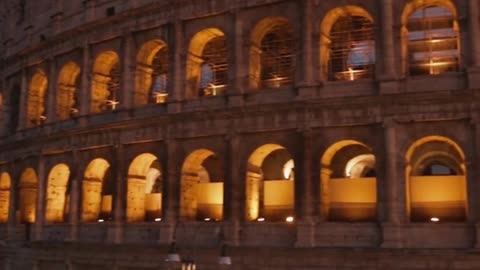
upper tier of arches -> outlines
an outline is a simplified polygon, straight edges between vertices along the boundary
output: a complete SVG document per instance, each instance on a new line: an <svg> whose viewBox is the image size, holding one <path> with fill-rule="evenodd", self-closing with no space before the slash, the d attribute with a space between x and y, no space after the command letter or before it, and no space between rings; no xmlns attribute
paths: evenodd
<svg viewBox="0 0 480 270"><path fill-rule="evenodd" d="M241 29L244 33L240 37L220 23L213 21L211 27L199 28L187 35L183 42L164 34L150 34L145 37L119 42L120 46L106 45L83 51L83 62L77 57L39 64L27 69L24 75L26 80L24 97L14 99L15 95L9 94L12 99L7 102L20 107L20 120L13 113L6 117L11 126L13 121L23 128L39 126L44 123L70 119L82 115L108 112L124 108L141 107L150 104L159 104L180 100L245 92L298 86L303 83L305 70L318 71L315 79L321 82L371 80L396 67L386 66L381 56L386 53L379 20L367 6L346 5L331 8L318 23L319 38L312 41L312 46L317 48L319 58L311 60L312 66L305 66L302 45L305 39L293 17L285 15L274 15L253 20L249 29ZM460 35L464 29L460 28L458 12L454 3L448 0L416 0L407 2L399 19L401 23L401 42L395 50L400 51L403 76L436 75L444 73L461 71L465 68ZM388 32L392 29L382 29Z"/></svg>

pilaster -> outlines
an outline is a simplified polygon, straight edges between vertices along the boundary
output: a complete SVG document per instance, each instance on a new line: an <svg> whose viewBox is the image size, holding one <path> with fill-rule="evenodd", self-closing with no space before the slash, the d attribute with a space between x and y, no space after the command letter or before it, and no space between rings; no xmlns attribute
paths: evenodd
<svg viewBox="0 0 480 270"><path fill-rule="evenodd" d="M385 118L383 125L384 129L385 155L385 171L384 188L386 188L386 198L387 220L382 226L383 232L383 240L382 247L393 248L399 248L403 246L402 227L406 220L406 188L404 174L400 173L399 159L397 139L397 134L399 131L399 125L393 118Z"/></svg>
<svg viewBox="0 0 480 270"><path fill-rule="evenodd" d="M135 62L133 34L129 32L124 35L122 47L122 54L123 56L121 60L122 66L121 89L121 94L120 105L122 108L129 109L133 107L133 103L134 83Z"/></svg>
<svg viewBox="0 0 480 270"><path fill-rule="evenodd" d="M242 183L242 175L240 169L240 157L238 153L240 152L240 144L241 140L239 135L232 132L226 136L226 142L227 146L224 187L224 206L225 212L224 219L226 220L225 229L226 233L225 237L229 244L235 246L239 245L240 239L240 229L242 218L242 204L243 206L242 194L244 190Z"/></svg>
<svg viewBox="0 0 480 270"><path fill-rule="evenodd" d="M35 212L34 236L32 240L41 241L42 239L42 230L45 223L45 202L46 202L45 198L47 177L47 173L45 169L45 157L41 156L38 158L37 175L37 194Z"/></svg>
<svg viewBox="0 0 480 270"><path fill-rule="evenodd" d="M181 108L181 102L184 97L184 75L185 63L183 57L183 52L184 48L183 44L184 30L182 21L180 19L176 19L173 25L173 42L172 46L173 50L173 61L169 61L172 63L173 70L170 68L171 80L169 81L173 82L170 88L168 100L168 112L179 112Z"/></svg>
<svg viewBox="0 0 480 270"><path fill-rule="evenodd" d="M46 92L47 97L46 98L46 103L44 115L46 116L46 123L51 123L55 122L56 118L56 105L57 85L57 71L56 62L54 58L50 58L48 62L49 69L47 77L48 79L48 86Z"/></svg>

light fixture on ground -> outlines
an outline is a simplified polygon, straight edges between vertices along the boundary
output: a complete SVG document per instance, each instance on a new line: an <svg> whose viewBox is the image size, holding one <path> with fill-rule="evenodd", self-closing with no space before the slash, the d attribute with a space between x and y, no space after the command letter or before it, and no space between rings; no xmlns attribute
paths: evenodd
<svg viewBox="0 0 480 270"><path fill-rule="evenodd" d="M175 242L172 242L170 246L169 252L167 256L166 261L169 262L177 263L181 261L180 256L177 252L176 247L176 246Z"/></svg>
<svg viewBox="0 0 480 270"><path fill-rule="evenodd" d="M181 259L181 255L177 252L176 243L172 242L170 246L169 252L167 255L166 262L175 263L181 263L181 270L196 270L196 265L193 259ZM221 252L219 257L218 258L218 264L221 265L231 265L232 261L231 257L227 255L227 246L223 245L221 249Z"/></svg>
<svg viewBox="0 0 480 270"><path fill-rule="evenodd" d="M432 217L430 220L433 222L438 222L441 220L437 217Z"/></svg>
<svg viewBox="0 0 480 270"><path fill-rule="evenodd" d="M220 257L218 259L218 264L221 265L230 265L232 264L231 257L227 255L227 249L226 245L223 245L221 251Z"/></svg>

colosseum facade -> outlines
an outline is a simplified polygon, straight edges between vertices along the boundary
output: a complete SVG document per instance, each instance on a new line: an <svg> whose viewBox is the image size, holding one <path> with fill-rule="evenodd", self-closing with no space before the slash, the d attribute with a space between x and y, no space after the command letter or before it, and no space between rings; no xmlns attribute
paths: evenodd
<svg viewBox="0 0 480 270"><path fill-rule="evenodd" d="M469 270L480 269L480 85L480 4L478 0L93 0L76 1L36 0L1 0L0 9L0 270L49 270L258 269L417 270L450 269Z"/></svg>

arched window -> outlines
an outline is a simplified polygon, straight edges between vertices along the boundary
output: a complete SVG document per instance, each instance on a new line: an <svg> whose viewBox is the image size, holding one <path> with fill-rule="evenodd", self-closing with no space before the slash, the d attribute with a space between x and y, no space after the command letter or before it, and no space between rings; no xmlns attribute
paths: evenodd
<svg viewBox="0 0 480 270"><path fill-rule="evenodd" d="M168 52L167 47L164 47L156 53L153 59L152 64L152 84L150 92L151 99L152 103L166 103L166 97L168 94L167 85L168 87Z"/></svg>
<svg viewBox="0 0 480 270"><path fill-rule="evenodd" d="M247 164L246 185L246 212L247 220L252 221L269 221L278 222L283 221L292 222L294 218L294 180L295 176L294 169L294 162L289 152L282 146L275 144L265 144L256 149L250 156Z"/></svg>
<svg viewBox="0 0 480 270"><path fill-rule="evenodd" d="M35 170L31 168L27 168L21 173L18 189L19 189L18 198L17 210L19 211L20 223L34 223L36 219L36 209L37 189L38 181L37 176Z"/></svg>
<svg viewBox="0 0 480 270"><path fill-rule="evenodd" d="M166 102L168 94L168 68L169 70L168 61L169 53L166 44L161 40L157 39L149 41L142 45L137 55L137 60L135 88L135 105L138 106L144 105L148 103L155 103L157 104Z"/></svg>
<svg viewBox="0 0 480 270"><path fill-rule="evenodd" d="M52 168L48 176L48 182L46 196L46 204L45 221L49 223L61 223L65 221L68 216L69 190L69 184L70 170L68 166L64 164L58 164Z"/></svg>
<svg viewBox="0 0 480 270"><path fill-rule="evenodd" d="M90 162L85 171L82 187L82 222L102 222L110 220L113 218L113 204L115 185L110 171L110 165L105 159L97 158Z"/></svg>
<svg viewBox="0 0 480 270"><path fill-rule="evenodd" d="M42 125L46 119L45 113L46 105L46 95L48 84L47 78L45 74L42 70L38 70L32 77L29 87L28 97L27 102L27 127L32 127Z"/></svg>
<svg viewBox="0 0 480 270"><path fill-rule="evenodd" d="M198 32L192 39L190 43L188 59L187 60L187 83L189 95L202 96L212 96L223 95L228 83L228 55L227 40L223 32L215 28L210 28Z"/></svg>
<svg viewBox="0 0 480 270"><path fill-rule="evenodd" d="M63 66L60 72L58 82L57 105L57 119L64 120L78 115L78 88L80 69L78 65L73 62L69 62Z"/></svg>
<svg viewBox="0 0 480 270"><path fill-rule="evenodd" d="M328 77L329 80L354 80L364 78L372 78L374 73L375 55L375 45L373 23L369 18L361 16L351 16L347 15L339 18L332 27L330 34L330 39Z"/></svg>
<svg viewBox="0 0 480 270"><path fill-rule="evenodd" d="M4 172L0 174L0 223L7 223L8 221L9 214L10 202L11 179L8 173Z"/></svg>
<svg viewBox="0 0 480 270"><path fill-rule="evenodd" d="M181 184L180 217L187 220L218 221L223 219L224 186L223 165L220 159L212 151L205 149L200 149L192 152L185 160L182 167Z"/></svg>
<svg viewBox="0 0 480 270"><path fill-rule="evenodd" d="M100 54L96 59L94 64L92 81L91 104L91 112L96 113L103 112L116 109L119 105L120 77L120 63L118 55L112 51L108 51Z"/></svg>
<svg viewBox="0 0 480 270"><path fill-rule="evenodd" d="M321 165L320 183L321 187L321 206L330 221L343 221L354 222L366 221L371 222L376 220L377 214L377 193L376 170L375 172L376 160L371 149L367 146L357 141L345 140L336 143L329 147L322 158Z"/></svg>
<svg viewBox="0 0 480 270"><path fill-rule="evenodd" d="M162 203L163 187L162 174L159 162L155 155L148 153L144 153L137 156L132 162L129 168L128 175L127 209L127 221L130 222L155 221L160 221L162 217Z"/></svg>
<svg viewBox="0 0 480 270"><path fill-rule="evenodd" d="M292 84L294 76L294 64L295 58L294 49L293 30L287 22L280 24L273 27L265 34L261 42L261 78L264 88L277 88L281 86Z"/></svg>
<svg viewBox="0 0 480 270"><path fill-rule="evenodd" d="M408 34L408 69L410 75L420 75L427 74L436 75L445 72L453 72L459 70L460 60L459 53L460 45L458 24L454 15L451 11L446 8L438 6L422 7L416 10L409 15L406 27Z"/></svg>
<svg viewBox="0 0 480 270"><path fill-rule="evenodd" d="M409 149L406 156L407 164L406 168L409 210L410 218L411 222L436 222L440 221L455 222L462 222L466 220L467 210L467 193L465 159L464 153L456 143L447 138L438 136L429 136L416 141Z"/></svg>

